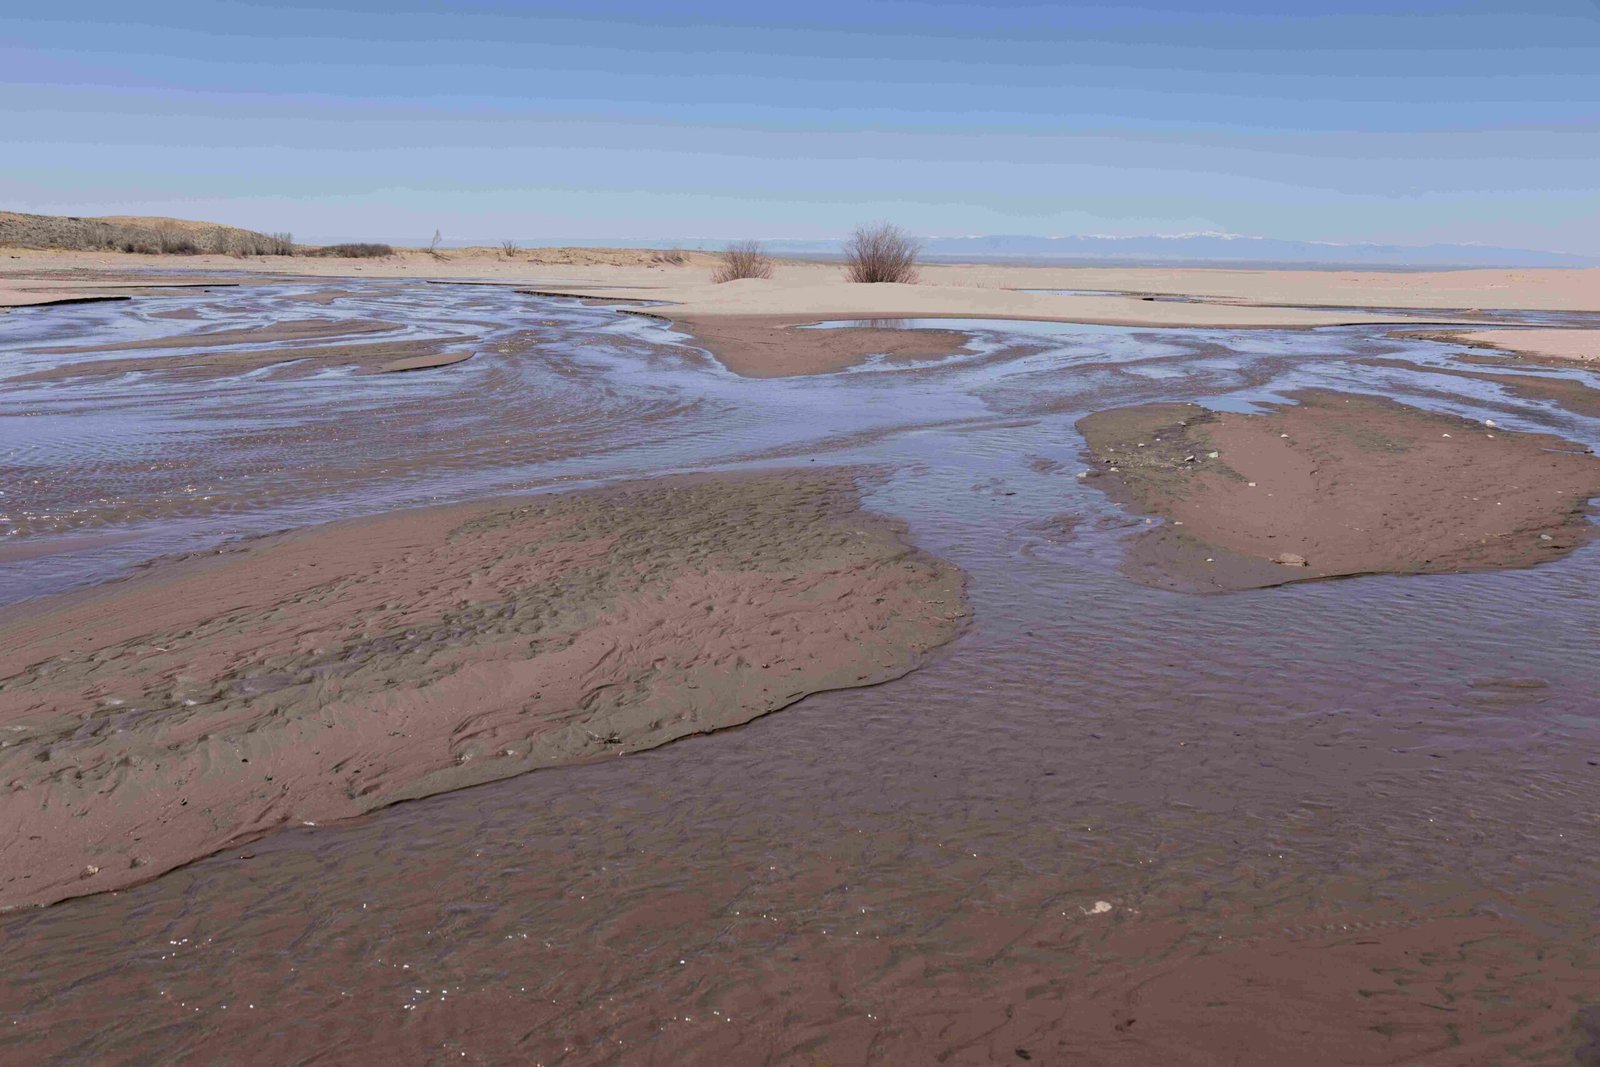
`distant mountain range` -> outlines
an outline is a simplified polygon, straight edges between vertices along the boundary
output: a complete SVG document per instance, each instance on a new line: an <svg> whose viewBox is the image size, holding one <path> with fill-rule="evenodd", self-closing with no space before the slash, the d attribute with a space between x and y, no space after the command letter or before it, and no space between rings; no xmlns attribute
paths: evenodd
<svg viewBox="0 0 1600 1067"><path fill-rule="evenodd" d="M1466 244L1437 244L1417 246L1300 241L1217 233L1182 234L1127 237L1096 235L1045 237L1012 235L923 238L925 259L952 261L1013 261L1076 265L1266 266L1404 268L1473 267L1600 267L1600 256ZM686 239L679 242L637 239L604 241L565 239L558 242L527 241L529 245L549 243L579 246L720 249L727 243L720 240ZM840 241L770 239L764 242L774 254L807 257L838 256Z"/></svg>

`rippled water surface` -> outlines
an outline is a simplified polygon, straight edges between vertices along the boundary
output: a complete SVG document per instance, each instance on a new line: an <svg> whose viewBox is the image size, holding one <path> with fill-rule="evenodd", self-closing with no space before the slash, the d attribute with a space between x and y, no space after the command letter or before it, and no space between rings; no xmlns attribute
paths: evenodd
<svg viewBox="0 0 1600 1067"><path fill-rule="evenodd" d="M1124 540L1145 525L1073 477L1086 461L1074 420L1106 406L1190 399L1243 410L1307 385L1380 393L1423 406L1600 444L1600 421L1457 371L1451 348L1374 329L1195 331L939 320L901 324L971 331L968 349L946 360L792 379L740 379L658 321L493 287L339 281L0 316L0 359L8 376L107 355L40 351L300 317L379 320L477 352L467 363L408 375L267 371L193 378L157 372L0 384L4 602L45 594L219 539L408 504L689 469L822 463L871 466L867 503L906 519L917 542L968 571L975 626L909 679L814 697L749 726L601 765L555 770L396 807L352 824L291 830L128 891L6 917L0 997L0 1058L15 1062L218 1062L355 1062L385 1054L414 1062L983 1062L1235 1062L1130 1023L1147 983L1200 963L1358 930L1375 944L1446 921L1493 919L1496 934L1443 940L1428 1011L1493 1011L1527 1061L1571 1056L1569 1023L1597 998L1600 838L1600 545L1527 572L1336 581L1199 598L1136 586L1117 571ZM1362 1062L1410 1062L1405 1032L1360 1032ZM1266 1013L1336 1011L1301 989L1277 986ZM1530 372L1600 384L1594 371Z"/></svg>

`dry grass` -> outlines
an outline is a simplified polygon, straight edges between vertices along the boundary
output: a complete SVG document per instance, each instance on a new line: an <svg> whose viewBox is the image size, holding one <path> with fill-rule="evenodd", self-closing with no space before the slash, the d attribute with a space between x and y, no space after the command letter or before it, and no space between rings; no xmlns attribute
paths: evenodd
<svg viewBox="0 0 1600 1067"><path fill-rule="evenodd" d="M913 283L918 279L917 260L921 250L920 243L899 227L886 222L858 227L843 247L846 275L850 281L862 283Z"/></svg>
<svg viewBox="0 0 1600 1067"><path fill-rule="evenodd" d="M759 241L748 240L729 245L720 255L719 264L712 275L712 281L718 284L734 280L751 278L766 279L771 277L773 272L773 261Z"/></svg>
<svg viewBox="0 0 1600 1067"><path fill-rule="evenodd" d="M513 240L503 240L500 247L503 254L506 258L513 258L517 253L519 249L517 243Z"/></svg>

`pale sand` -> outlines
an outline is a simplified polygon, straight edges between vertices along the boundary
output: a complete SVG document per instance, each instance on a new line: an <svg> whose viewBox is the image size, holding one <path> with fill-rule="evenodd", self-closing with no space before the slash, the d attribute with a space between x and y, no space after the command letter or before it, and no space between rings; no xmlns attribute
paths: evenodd
<svg viewBox="0 0 1600 1067"><path fill-rule="evenodd" d="M1034 318L1071 321L1079 308L1117 314L1137 324L1311 325L1351 319L1322 312L1291 313L1285 308L1233 308L1220 311L1119 297L1069 296L1015 292L1026 289L1077 289L1188 296L1265 305L1282 304L1456 310L1483 308L1600 311L1600 270L1525 269L1406 272L1011 266L983 264L933 264L922 266L919 286L855 285L844 281L838 263L780 260L772 279L712 285L713 256L694 252L682 267L651 261L651 252L558 249L531 250L509 258L486 250L449 252L441 259L413 249L385 259L330 259L307 257L156 256L0 249L0 291L39 284L24 279L48 270L54 283L69 283L71 272L148 270L237 271L317 277L422 278L536 285L603 296L672 301L684 304L683 312L780 315L822 313L922 314L931 309L954 315L1012 315L1032 309Z"/></svg>
<svg viewBox="0 0 1600 1067"><path fill-rule="evenodd" d="M1436 339L1508 352L1535 360L1573 361L1585 363L1600 363L1600 329L1569 328L1452 331L1437 332L1425 335Z"/></svg>
<svg viewBox="0 0 1600 1067"><path fill-rule="evenodd" d="M859 511L849 472L668 478L598 491L410 511L271 537L183 560L160 562L138 577L0 613L0 780L0 908L36 904L127 885L279 826L351 817L396 802L542 768L637 752L683 736L746 722L820 690L877 683L903 675L959 630L966 612L960 572L910 547L897 524Z"/></svg>

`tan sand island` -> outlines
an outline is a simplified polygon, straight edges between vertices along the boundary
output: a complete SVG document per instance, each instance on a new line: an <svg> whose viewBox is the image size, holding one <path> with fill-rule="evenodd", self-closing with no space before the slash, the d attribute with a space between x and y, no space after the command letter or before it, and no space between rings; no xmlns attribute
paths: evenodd
<svg viewBox="0 0 1600 1067"><path fill-rule="evenodd" d="M1077 424L1098 462L1089 477L1113 497L1167 522L1134 540L1125 564L1130 574L1150 584L1192 591L1225 591L1368 573L1434 573L1528 566L1568 554L1595 533L1586 516L1589 499L1600 494L1600 461L1582 446L1546 435L1509 432L1497 426L1426 412L1379 397L1312 389L1292 395L1298 403L1261 414L1213 412L1194 404L1152 404L1095 413Z"/></svg>
<svg viewBox="0 0 1600 1067"><path fill-rule="evenodd" d="M1572 328L1525 328L1520 329L1440 331L1418 334L1428 338L1506 353L1536 361L1600 364L1600 329Z"/></svg>
<svg viewBox="0 0 1600 1067"><path fill-rule="evenodd" d="M0 851L0 908L32 905L124 886L283 825L347 818L391 803L547 767L638 752L683 736L746 722L819 690L873 684L903 675L959 631L966 613L960 572L910 547L895 524L860 511L851 474L676 477L594 491L412 511L270 537L154 567L134 579L6 609L0 620L0 771L9 787L0 815L8 832Z"/></svg>

